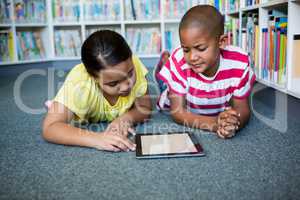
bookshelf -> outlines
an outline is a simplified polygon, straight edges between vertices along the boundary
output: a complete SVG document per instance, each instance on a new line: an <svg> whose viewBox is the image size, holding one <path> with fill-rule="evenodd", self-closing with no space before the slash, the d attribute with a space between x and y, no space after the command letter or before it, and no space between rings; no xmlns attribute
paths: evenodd
<svg viewBox="0 0 300 200"><path fill-rule="evenodd" d="M295 56L293 50L295 46L294 35L300 35L300 0L294 0L177 0L0 0L0 7L0 65L23 64L25 63L68 60L80 60L80 47L85 38L96 30L109 29L117 31L125 37L135 53L142 58L158 58L161 51L166 49L170 50L179 45L178 28L180 19L187 9L198 4L210 4L216 6L226 18L225 30L228 34L230 43L245 48L251 57L251 64L257 76L258 81L273 88L300 98L300 73L294 63ZM288 25L284 40L286 43L285 54L279 54L287 58L284 62L284 77L279 83L269 78L264 77L263 73L264 67L263 63L266 56L262 53L264 49L263 34L263 28L269 28L269 13L270 9L285 13ZM29 48L26 55L21 55L19 50ZM248 43L250 36L256 40L249 47ZM25 1L32 6L25 5Z"/></svg>
<svg viewBox="0 0 300 200"><path fill-rule="evenodd" d="M292 0L273 0L269 1L263 0L241 0L236 4L239 4L238 8L229 9L228 3L219 3L218 5L226 17L226 24L225 28L231 38L231 43L246 49L251 59L250 64L253 68L257 77L257 81L267 86L291 95L297 98L300 98L300 72L297 71L300 67L300 64L294 61L296 51L294 48L296 44L293 39L295 35L300 35L300 25L299 21L300 17L300 1ZM248 28L250 17L253 23L252 30ZM270 36L270 27L272 27L275 35ZM251 38L252 44L247 43L247 38ZM277 44L275 40L277 34L277 42L279 37L281 41ZM280 18L277 23L276 18ZM281 48L277 48L280 43ZM248 33L252 31L253 35ZM283 25L287 23L287 27ZM272 56L275 59L271 60ZM298 50L300 47L298 43Z"/></svg>
<svg viewBox="0 0 300 200"><path fill-rule="evenodd" d="M162 50L167 48L169 50L179 45L178 26L181 17L185 11L194 5L207 3L207 0L103 0L0 0L0 38L10 38L6 43L2 42L1 44L6 45L6 49L1 51L0 65L21 64L25 63L61 60L80 60L79 49L83 40L96 30L107 29L115 30L125 37L132 48L135 54L143 58L158 58ZM172 39L167 39L165 31L172 35ZM39 45L36 45L35 35L38 35L38 39ZM22 55L22 49L29 53ZM10 48L9 53L2 53ZM36 52L41 55L30 55ZM169 46L167 46L166 40L169 40ZM41 47L40 51L37 46Z"/></svg>

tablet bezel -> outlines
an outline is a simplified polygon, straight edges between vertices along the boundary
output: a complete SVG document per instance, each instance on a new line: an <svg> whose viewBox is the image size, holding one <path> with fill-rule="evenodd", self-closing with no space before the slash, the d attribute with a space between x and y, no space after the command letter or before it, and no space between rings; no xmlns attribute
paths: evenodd
<svg viewBox="0 0 300 200"><path fill-rule="evenodd" d="M137 134L135 138L136 144L136 158L163 158L178 157L182 157L201 156L205 156L204 150L199 142L196 138L194 134L190 132L170 132L168 133L151 133L141 134ZM154 154L146 154L146 155L142 153L141 137L145 136L154 135L164 135L179 134L183 134L185 133L189 135L187 136L189 136L197 151L195 152L174 153L170 153Z"/></svg>

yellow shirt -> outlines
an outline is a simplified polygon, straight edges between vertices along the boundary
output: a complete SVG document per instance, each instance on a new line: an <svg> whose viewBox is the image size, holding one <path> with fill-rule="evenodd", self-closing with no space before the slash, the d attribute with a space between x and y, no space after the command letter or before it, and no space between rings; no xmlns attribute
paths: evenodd
<svg viewBox="0 0 300 200"><path fill-rule="evenodd" d="M117 101L113 106L106 100L101 91L98 84L92 76L88 74L83 64L76 65L68 74L64 83L54 99L54 101L61 103L65 106L75 114L75 120L81 121L86 120L92 122L107 121L111 121L113 120L127 111L131 108L136 98L143 96L147 90L147 81L145 77L148 72L143 64L137 56L132 56L133 62L135 67L136 77L136 81L129 95L125 97L120 96Z"/></svg>

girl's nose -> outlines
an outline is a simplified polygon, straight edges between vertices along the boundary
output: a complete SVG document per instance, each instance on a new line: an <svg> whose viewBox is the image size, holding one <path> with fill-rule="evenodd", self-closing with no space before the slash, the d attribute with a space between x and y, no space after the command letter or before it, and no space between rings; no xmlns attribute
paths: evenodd
<svg viewBox="0 0 300 200"><path fill-rule="evenodd" d="M124 92L128 92L130 89L131 83L130 85L130 81L131 80L127 79L124 81L123 82L120 87L120 91L121 93Z"/></svg>

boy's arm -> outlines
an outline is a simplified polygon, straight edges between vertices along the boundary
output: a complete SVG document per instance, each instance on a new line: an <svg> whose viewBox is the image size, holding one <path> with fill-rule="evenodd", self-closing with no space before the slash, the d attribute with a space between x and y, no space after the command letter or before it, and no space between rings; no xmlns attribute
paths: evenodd
<svg viewBox="0 0 300 200"><path fill-rule="evenodd" d="M250 113L249 102L248 98L242 99L232 98L232 104L233 108L239 115L239 120L240 124L238 128L243 128L247 123L250 117L251 111Z"/></svg>
<svg viewBox="0 0 300 200"><path fill-rule="evenodd" d="M193 128L197 128L207 130L215 132L217 129L217 117L211 116L205 116L191 113L186 110L186 105L185 103L186 101L184 96L178 95L170 91L169 95L170 103L170 109L171 115L175 122L186 125Z"/></svg>
<svg viewBox="0 0 300 200"><path fill-rule="evenodd" d="M134 148L132 143L126 138L122 138L121 136L113 135L104 133L100 134L90 131L74 127L68 123L73 119L74 115L68 108L58 102L54 102L50 108L44 120L43 125L43 135L44 139L50 142L59 144L80 146L97 148L97 149L113 151L125 150Z"/></svg>

